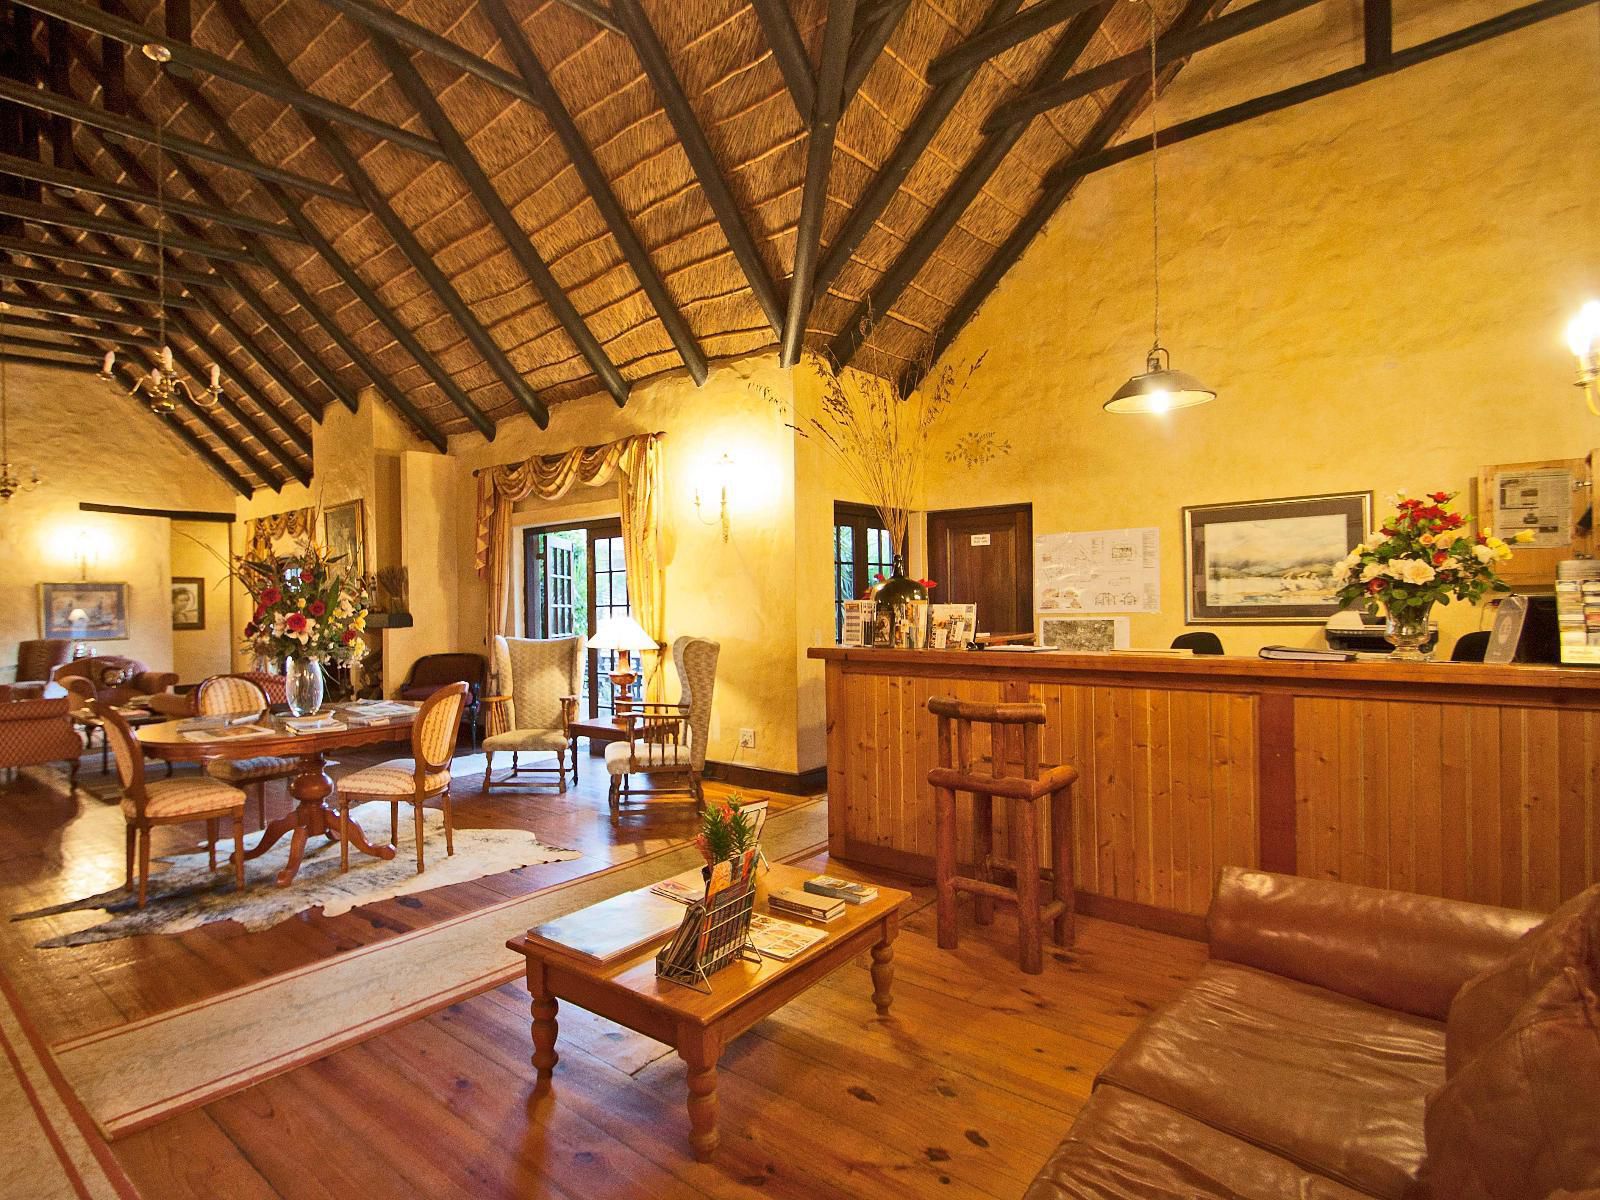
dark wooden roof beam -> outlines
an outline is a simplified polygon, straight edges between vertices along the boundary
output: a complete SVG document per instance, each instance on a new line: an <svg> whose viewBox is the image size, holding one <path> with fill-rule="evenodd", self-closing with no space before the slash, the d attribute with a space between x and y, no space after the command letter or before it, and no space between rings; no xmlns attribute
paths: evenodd
<svg viewBox="0 0 1600 1200"><path fill-rule="evenodd" d="M57 350L67 357L56 357L51 355L19 352L11 348L18 343L18 339L8 337L3 357L7 362L52 367L77 373L96 374L100 367L94 362L81 361L85 355L93 357L92 352L77 352L68 347L51 346L46 348Z"/></svg>
<svg viewBox="0 0 1600 1200"><path fill-rule="evenodd" d="M131 258L124 255L101 254L79 248L25 238L0 236L0 250L27 255L41 262L72 262L152 278L158 277L158 265L155 261ZM190 287L226 287L222 277L211 273L187 270L169 262L164 269L168 283L177 283Z"/></svg>
<svg viewBox="0 0 1600 1200"><path fill-rule="evenodd" d="M8 263L0 263L0 279L40 284L72 292L103 295L152 303L156 303L157 293L148 289L121 284L109 279L95 279L52 270L41 270ZM169 295L165 301L169 308L199 308L199 301L193 297Z"/></svg>
<svg viewBox="0 0 1600 1200"><path fill-rule="evenodd" d="M845 77L842 107L847 108L890 39L909 6L910 0L885 0L875 7L860 5L857 16L857 28L851 44Z"/></svg>
<svg viewBox="0 0 1600 1200"><path fill-rule="evenodd" d="M13 0L19 4L87 30L138 47L154 43L170 50L173 63L226 81L284 103L309 116L357 129L391 144L441 161L444 155L436 143L396 126L308 92L292 80L253 71L220 55L214 54L78 0Z"/></svg>
<svg viewBox="0 0 1600 1200"><path fill-rule="evenodd" d="M502 0L479 0L479 7L494 26L505 49L562 142L580 178L617 243L621 253L641 285L695 383L703 384L708 374L708 363L677 303L671 295L593 153L550 81L541 62Z"/></svg>
<svg viewBox="0 0 1600 1200"><path fill-rule="evenodd" d="M416 69L405 50L379 32L372 38L395 80L441 146L445 148L454 169L570 339L619 407L627 403L629 386L528 237L454 125Z"/></svg>
<svg viewBox="0 0 1600 1200"><path fill-rule="evenodd" d="M45 75L49 86L56 91L66 91L70 65L67 45L69 30L60 20L49 19L44 22L46 35ZM71 170L76 165L72 144L70 123L65 117L55 116L48 122L53 162L57 168Z"/></svg>
<svg viewBox="0 0 1600 1200"><path fill-rule="evenodd" d="M157 242L156 230L143 225L116 220L63 205L36 203L0 196L0 214L13 216L32 224L44 226L60 226L153 245ZM243 249L219 246L175 233L167 233L163 239L169 249L186 251L213 260L247 263L252 259Z"/></svg>
<svg viewBox="0 0 1600 1200"><path fill-rule="evenodd" d="M775 286L745 221L742 210L722 176L721 169L666 52L638 0L615 0L613 12L625 31L670 120L702 190L747 281L775 333L783 334L784 312Z"/></svg>
<svg viewBox="0 0 1600 1200"><path fill-rule="evenodd" d="M116 312L63 300L58 300L43 293L28 292L24 290L24 294L9 292L4 295L14 306L59 316L101 322L148 331L158 331L162 325L158 319L129 312Z"/></svg>
<svg viewBox="0 0 1600 1200"><path fill-rule="evenodd" d="M816 105L817 83L805 45L798 30L787 0L749 0L762 26L769 47L784 78L797 112L803 124L810 125Z"/></svg>
<svg viewBox="0 0 1600 1200"><path fill-rule="evenodd" d="M598 0L556 0L562 5L585 16L610 32L621 34L625 32L610 8Z"/></svg>
<svg viewBox="0 0 1600 1200"><path fill-rule="evenodd" d="M87 336L109 344L148 347L157 347L158 343L155 338L146 335L129 333L121 330L98 327L91 329L75 325L66 320L20 316L13 313L7 317L8 328L25 328L71 336Z"/></svg>
<svg viewBox="0 0 1600 1200"><path fill-rule="evenodd" d="M1392 0L1363 0L1364 63L1370 70L1385 71L1389 69L1394 55Z"/></svg>
<svg viewBox="0 0 1600 1200"><path fill-rule="evenodd" d="M934 59L926 73L927 83L937 86L981 65L1001 53L1096 7L1101 0L1042 0L1036 4L1002 22L986 27L971 38Z"/></svg>
<svg viewBox="0 0 1600 1200"><path fill-rule="evenodd" d="M819 75L816 84L816 102L809 133L807 161L797 232L788 308L780 346L780 366L793 366L802 352L806 322L812 308L815 275L837 129L843 101L844 81L855 22L856 0L829 0Z"/></svg>
<svg viewBox="0 0 1600 1200"><path fill-rule="evenodd" d="M4 341L4 345L7 350L15 346L33 349L49 350L73 358L86 358L98 360L102 352L72 343L42 338L35 338L17 334L9 329L11 321L7 320L8 327Z"/></svg>

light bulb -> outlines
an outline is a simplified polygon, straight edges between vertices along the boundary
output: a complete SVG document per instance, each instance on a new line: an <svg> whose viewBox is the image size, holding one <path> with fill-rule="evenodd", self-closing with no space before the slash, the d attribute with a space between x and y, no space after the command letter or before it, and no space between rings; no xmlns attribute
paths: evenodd
<svg viewBox="0 0 1600 1200"><path fill-rule="evenodd" d="M1591 300L1585 303L1568 325L1566 332L1567 340L1572 353L1581 360L1587 360L1595 354L1597 346L1600 342L1600 301Z"/></svg>
<svg viewBox="0 0 1600 1200"><path fill-rule="evenodd" d="M1157 390L1149 394L1147 403L1148 411L1155 414L1165 414L1171 409L1171 394L1164 390Z"/></svg>
<svg viewBox="0 0 1600 1200"><path fill-rule="evenodd" d="M112 374L115 364L115 350L107 350L104 356L102 367L101 374L108 377Z"/></svg>

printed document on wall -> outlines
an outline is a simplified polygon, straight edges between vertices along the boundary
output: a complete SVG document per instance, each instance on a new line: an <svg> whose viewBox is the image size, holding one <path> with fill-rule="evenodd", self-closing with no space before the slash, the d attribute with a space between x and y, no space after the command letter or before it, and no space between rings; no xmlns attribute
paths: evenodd
<svg viewBox="0 0 1600 1200"><path fill-rule="evenodd" d="M1160 568L1159 529L1151 527L1087 532L1067 532L1035 536L1034 545L1035 611L1057 613L1088 612L1156 613L1160 611Z"/></svg>

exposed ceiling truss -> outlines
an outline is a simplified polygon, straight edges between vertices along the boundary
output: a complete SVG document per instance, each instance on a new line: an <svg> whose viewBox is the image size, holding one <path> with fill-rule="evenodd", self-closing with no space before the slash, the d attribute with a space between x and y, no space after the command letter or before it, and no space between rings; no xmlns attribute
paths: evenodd
<svg viewBox="0 0 1600 1200"><path fill-rule="evenodd" d="M312 425L369 386L422 440L442 449L453 432L493 437L498 420L522 412L544 427L555 404L596 392L623 406L639 380L679 368L701 384L711 358L774 346L786 365L811 346L866 370L909 379L950 343L1084 177L1148 152L1150 136L1126 136L1147 95L1146 13L1120 0L593 0L444 0L426 7L394 0L2 0L0 21L0 289L16 308L15 357L81 371L112 347L129 373L156 361L157 193L165 200L165 324L178 366L195 376L216 362L228 379L221 405L186 407L163 422L238 491L310 478ZM1597 2L1538 0L1425 42L1396 47L1391 0L1364 0L1364 56L1334 73L1186 119L1161 133L1167 146L1340 91ZM1192 56L1315 9L1326 0L1151 0L1160 24L1157 57L1164 86ZM172 58L161 74L137 50L162 45Z"/></svg>

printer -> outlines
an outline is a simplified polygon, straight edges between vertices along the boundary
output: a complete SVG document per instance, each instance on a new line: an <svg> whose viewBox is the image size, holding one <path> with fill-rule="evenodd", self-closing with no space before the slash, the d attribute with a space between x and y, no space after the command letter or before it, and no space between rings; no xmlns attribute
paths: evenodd
<svg viewBox="0 0 1600 1200"><path fill-rule="evenodd" d="M1333 650L1361 653L1389 654L1395 649L1385 636L1385 618L1346 608L1334 614L1325 622L1324 633L1328 647ZM1437 621L1429 621L1429 638L1423 646L1424 651L1432 651L1437 645L1438 637Z"/></svg>

